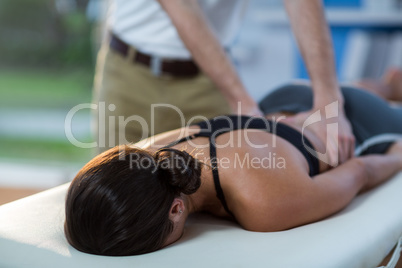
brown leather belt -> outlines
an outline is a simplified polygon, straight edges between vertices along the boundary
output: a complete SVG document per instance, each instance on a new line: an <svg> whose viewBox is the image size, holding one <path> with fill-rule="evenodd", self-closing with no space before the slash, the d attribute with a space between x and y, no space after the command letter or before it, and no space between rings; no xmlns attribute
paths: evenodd
<svg viewBox="0 0 402 268"><path fill-rule="evenodd" d="M179 77L189 77L196 76L200 71L198 67L194 61L188 60L180 60L160 59L144 53L137 51L136 50L133 61L142 64L152 69L153 72ZM130 46L113 34L111 34L110 43L110 47L124 56L127 56L129 52Z"/></svg>

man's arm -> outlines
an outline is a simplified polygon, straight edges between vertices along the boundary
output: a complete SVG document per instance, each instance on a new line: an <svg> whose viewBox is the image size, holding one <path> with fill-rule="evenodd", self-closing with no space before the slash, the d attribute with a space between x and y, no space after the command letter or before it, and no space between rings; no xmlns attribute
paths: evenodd
<svg viewBox="0 0 402 268"><path fill-rule="evenodd" d="M343 103L343 97L339 89L336 75L332 42L328 27L323 10L322 0L284 0L286 10L288 14L293 32L295 36L301 53L306 65L312 84L315 93L314 98L314 107L321 107L322 104L326 105L334 101L340 101L341 106Z"/></svg>
<svg viewBox="0 0 402 268"><path fill-rule="evenodd" d="M207 76L214 82L224 95L233 111L237 113L237 108L238 102L241 102L242 107L241 113L251 115L262 115L256 103L247 92L228 57L209 26L196 0L158 0L171 19L177 30L182 40L192 55L194 59Z"/></svg>
<svg viewBox="0 0 402 268"><path fill-rule="evenodd" d="M354 144L354 138L352 134L350 125L344 114L343 108L344 100L337 81L332 43L331 37L325 17L321 0L284 0L285 7L289 17L293 32L295 36L310 77L314 93L314 104L313 111L320 109L324 112L324 107L333 102L338 101L337 111L328 111L330 112L338 112L339 134L328 132L331 146L327 150L330 164L334 166L345 161L349 158L353 156ZM312 126L312 130L325 142L327 138L326 127L326 123L323 121ZM310 113L302 116L305 120Z"/></svg>

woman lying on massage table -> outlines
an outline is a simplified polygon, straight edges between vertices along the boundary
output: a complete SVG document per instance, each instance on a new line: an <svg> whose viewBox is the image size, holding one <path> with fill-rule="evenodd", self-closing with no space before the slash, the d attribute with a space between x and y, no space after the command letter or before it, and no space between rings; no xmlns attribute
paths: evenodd
<svg viewBox="0 0 402 268"><path fill-rule="evenodd" d="M272 93L261 102L261 107L269 119L231 116L223 116L188 127L155 136L134 145L122 145L97 156L82 168L71 184L66 199L65 234L70 244L78 250L93 254L119 256L142 254L160 249L178 240L182 236L186 219L191 213L202 211L238 222L246 230L261 232L279 231L318 221L344 208L359 193L375 186L388 179L402 169L402 144L383 134L402 134L402 109L392 108L383 100L370 93L352 88L343 88L345 111L352 125L357 144L362 148L361 156L350 159L334 168L329 165L324 157L325 143L306 129L301 133L303 126L293 121L279 122L275 121L282 112L296 113L311 109L312 102L311 88L303 85L289 85Z"/></svg>

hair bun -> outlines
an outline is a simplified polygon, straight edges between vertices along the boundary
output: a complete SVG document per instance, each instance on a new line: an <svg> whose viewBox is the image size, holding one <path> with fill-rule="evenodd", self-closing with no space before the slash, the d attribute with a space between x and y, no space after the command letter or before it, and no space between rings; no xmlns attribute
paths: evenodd
<svg viewBox="0 0 402 268"><path fill-rule="evenodd" d="M201 175L202 163L193 157L185 151L178 150L169 148L165 148L160 150L156 153L155 158L157 165L158 169L162 174L158 177L167 183L170 188L178 194L183 193L188 195L194 193L200 187L201 181L200 177Z"/></svg>

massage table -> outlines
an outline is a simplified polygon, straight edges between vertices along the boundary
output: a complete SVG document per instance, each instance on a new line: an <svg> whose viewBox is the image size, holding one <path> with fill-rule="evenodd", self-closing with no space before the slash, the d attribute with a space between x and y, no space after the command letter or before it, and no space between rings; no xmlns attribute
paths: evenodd
<svg viewBox="0 0 402 268"><path fill-rule="evenodd" d="M17 267L41 268L104 267L217 267L283 267L330 268L377 267L383 258L390 253L402 235L402 172L394 178L375 189L358 196L348 207L336 214L322 221L281 232L261 233L246 231L235 223L203 214L192 215L186 225L185 233L180 241L161 250L144 255L125 257L111 257L99 256L82 253L69 246L63 234L64 210L64 202L66 191L69 185L65 184L38 194L7 204L0 206L0 268ZM387 267L393 267L399 256L402 239L395 250L393 258Z"/></svg>

